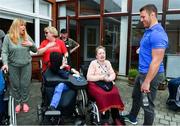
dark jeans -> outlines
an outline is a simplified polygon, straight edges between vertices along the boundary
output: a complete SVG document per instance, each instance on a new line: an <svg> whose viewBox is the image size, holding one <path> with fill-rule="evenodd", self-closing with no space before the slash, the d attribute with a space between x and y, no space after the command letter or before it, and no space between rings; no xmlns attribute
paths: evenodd
<svg viewBox="0 0 180 126"><path fill-rule="evenodd" d="M0 113L4 112L4 107L5 109L4 104L4 99L3 101L4 97L4 94L0 94Z"/></svg>
<svg viewBox="0 0 180 126"><path fill-rule="evenodd" d="M143 106L142 104L142 100L141 96L142 94L141 89L141 85L144 80L146 76L146 74L140 74L136 77L135 84L133 91L132 96L133 101L132 106L130 113L130 115L131 115L136 118L139 112L141 106L144 110L144 124L142 125L152 125L154 120L155 112L154 114L154 109L155 107L154 102L158 88L159 83L163 81L165 77L164 74L165 73L160 73L158 74L157 74L151 82L150 87L150 93L148 93L149 106Z"/></svg>
<svg viewBox="0 0 180 126"><path fill-rule="evenodd" d="M168 85L169 93L169 98L167 99L176 99L177 90L180 84L180 77L173 79L169 81Z"/></svg>

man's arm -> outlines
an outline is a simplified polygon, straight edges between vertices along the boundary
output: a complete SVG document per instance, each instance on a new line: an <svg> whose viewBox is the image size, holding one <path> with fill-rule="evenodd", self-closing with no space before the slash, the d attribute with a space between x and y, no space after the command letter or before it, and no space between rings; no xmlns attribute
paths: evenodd
<svg viewBox="0 0 180 126"><path fill-rule="evenodd" d="M79 48L80 44L79 46L79 43L78 43L72 39L69 38L72 42L74 46L75 47L71 49L70 52L71 53L72 53Z"/></svg>
<svg viewBox="0 0 180 126"><path fill-rule="evenodd" d="M152 62L151 62L149 70L145 79L141 87L141 91L146 92L150 92L150 84L153 79L156 75L159 69L159 67L161 63L162 62L164 57L165 49L152 49Z"/></svg>

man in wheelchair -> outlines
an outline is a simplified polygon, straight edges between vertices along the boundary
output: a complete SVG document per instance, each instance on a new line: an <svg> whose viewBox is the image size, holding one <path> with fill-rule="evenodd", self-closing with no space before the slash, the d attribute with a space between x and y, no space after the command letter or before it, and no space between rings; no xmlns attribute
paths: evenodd
<svg viewBox="0 0 180 126"><path fill-rule="evenodd" d="M76 98L78 94L78 91L86 87L87 81L82 77L80 77L80 75L78 71L70 67L70 66L63 62L63 57L60 53L56 52L51 52L50 57L50 63L49 67L43 74L43 84L42 91L43 99L42 97L43 102L42 105L43 107L46 106L46 110L45 115L49 115L51 116L56 115L60 117L60 115L70 116L73 114L76 114L76 116L80 116L80 112L79 114L78 111L74 111L78 109L79 109L76 104L77 103ZM58 114L57 110L60 110Z"/></svg>
<svg viewBox="0 0 180 126"><path fill-rule="evenodd" d="M80 78L80 75L78 71L73 68L70 68L70 66L63 62L63 57L60 53L54 52L53 51L50 55L50 69L53 73L58 75L63 79L68 79L70 73L77 77L79 76ZM50 105L50 110L55 110L57 107L60 101L61 97L63 91L65 91L69 90L69 85L68 87L66 83L69 83L67 82L62 82L58 84L55 88L54 92Z"/></svg>

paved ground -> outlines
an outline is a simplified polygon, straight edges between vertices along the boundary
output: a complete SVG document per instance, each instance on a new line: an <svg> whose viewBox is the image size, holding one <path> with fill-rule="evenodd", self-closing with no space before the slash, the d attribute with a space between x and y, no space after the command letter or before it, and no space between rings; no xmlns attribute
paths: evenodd
<svg viewBox="0 0 180 126"><path fill-rule="evenodd" d="M168 92L167 89L163 91L158 91L157 97L155 102L156 108L156 116L155 120L154 125L171 125L176 126L180 125L180 112L175 112L167 110L166 105L166 101L168 96ZM37 116L37 104L40 104L41 102L41 93L40 89L41 83L37 81L33 80L31 87L31 94L30 105L31 109L29 113L19 113L17 116L17 124L20 125L38 125ZM126 78L121 78L117 80L116 83L119 88L121 96L124 102L126 107L124 112L122 113L128 113L131 107L131 101L132 103L131 95L133 87L129 86L127 81ZM139 115L138 118L138 125L142 125L143 123L143 111L141 110ZM125 124L129 125L131 124L127 123Z"/></svg>

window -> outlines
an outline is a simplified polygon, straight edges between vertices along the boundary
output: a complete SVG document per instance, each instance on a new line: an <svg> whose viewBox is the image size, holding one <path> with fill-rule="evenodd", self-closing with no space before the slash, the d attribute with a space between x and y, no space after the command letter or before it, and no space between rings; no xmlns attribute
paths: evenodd
<svg viewBox="0 0 180 126"><path fill-rule="evenodd" d="M167 49L167 53L176 54L176 53L180 53L180 24L179 26L180 22L180 14L175 14L171 15L167 15L166 26L166 30L168 35L169 41L169 48Z"/></svg>
<svg viewBox="0 0 180 126"><path fill-rule="evenodd" d="M73 3L67 3L69 4L64 4L59 6L59 15L57 16L61 17L70 16L75 16L75 4Z"/></svg>
<svg viewBox="0 0 180 126"><path fill-rule="evenodd" d="M127 12L127 0L105 0L104 3L105 5L104 6L105 10L104 11L105 13L116 12Z"/></svg>
<svg viewBox="0 0 180 126"><path fill-rule="evenodd" d="M23 3L22 0L0 0L0 6L3 6L3 9L5 7L9 9L12 9L18 11L18 10L21 11L29 12L33 13L34 9L33 11L33 3L34 5L33 1L35 0L23 0Z"/></svg>
<svg viewBox="0 0 180 126"><path fill-rule="evenodd" d="M50 8L51 10L51 4L47 2L40 0L39 9L39 14L44 16L51 17L51 13Z"/></svg>
<svg viewBox="0 0 180 126"><path fill-rule="evenodd" d="M147 4L155 4L158 10L158 12L162 12L162 8L163 0L133 0L132 7L132 13L139 13L139 9L143 6Z"/></svg>
<svg viewBox="0 0 180 126"><path fill-rule="evenodd" d="M180 1L178 0L169 0L169 9L180 9Z"/></svg>
<svg viewBox="0 0 180 126"><path fill-rule="evenodd" d="M100 0L79 0L80 2L80 15L95 15L100 14Z"/></svg>
<svg viewBox="0 0 180 126"><path fill-rule="evenodd" d="M123 17L105 17L104 20L104 33L103 44L106 48L106 55L107 59L111 61L114 68L118 71L118 69L120 70L120 74L125 74L125 67L123 66L126 66L126 60L123 59L126 59L127 43L127 37L128 21L127 17L121 16ZM119 69L120 65L122 67L124 67L124 70L123 68ZM122 57L122 54L124 54L124 57ZM121 57L120 55L121 53ZM122 62L119 62L120 61Z"/></svg>

